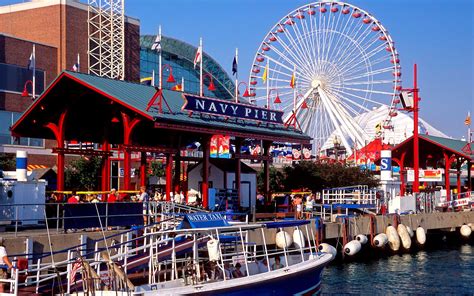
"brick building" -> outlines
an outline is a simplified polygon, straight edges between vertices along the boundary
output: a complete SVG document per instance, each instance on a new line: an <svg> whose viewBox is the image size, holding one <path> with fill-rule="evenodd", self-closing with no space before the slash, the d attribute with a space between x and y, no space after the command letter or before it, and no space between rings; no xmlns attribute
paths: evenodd
<svg viewBox="0 0 474 296"><path fill-rule="evenodd" d="M19 149L29 151L29 164L38 164L50 167L55 165L56 159L51 153L51 149L56 142L41 139L25 138L15 138L11 136L9 129L12 124L31 103L31 98L21 96L26 82L32 79L32 71L27 69L28 60L34 43L36 50L36 92L38 96L63 69L71 69L75 63L79 53L81 72L87 72L88 66L88 8L86 4L73 0L36 0L34 1L21 3L0 7L0 153L14 153ZM140 25L137 19L125 17L125 79L131 81L140 81Z"/></svg>

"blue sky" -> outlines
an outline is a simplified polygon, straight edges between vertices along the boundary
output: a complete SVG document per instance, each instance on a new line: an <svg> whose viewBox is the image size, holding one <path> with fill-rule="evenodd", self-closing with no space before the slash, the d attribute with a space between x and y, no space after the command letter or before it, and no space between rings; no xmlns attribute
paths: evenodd
<svg viewBox="0 0 474 296"><path fill-rule="evenodd" d="M455 138L459 138L467 134L467 129L463 122L468 111L474 112L474 16L474 1L468 0L449 1L433 0L355 0L348 2L371 13L387 28L394 41L399 53L402 67L404 87L411 87L413 62L418 64L420 95L422 99L420 115L436 128ZM155 34L160 23L164 34L197 45L200 37L203 37L204 50L213 57L230 73L235 47L239 47L239 73L241 80L247 80L250 65L257 49L266 33L281 17L300 6L310 3L310 1L292 0L145 0L125 0L126 14L141 20L141 34ZM0 0L0 5L22 1Z"/></svg>
<svg viewBox="0 0 474 296"><path fill-rule="evenodd" d="M459 138L467 134L467 129L463 122L468 110L474 111L473 56L474 1L468 0L452 1L426 0L355 0L348 2L373 14L389 31L399 52L403 73L403 87L411 87L413 62L418 64L420 95L422 99L420 115L430 123L450 136ZM155 34L158 26L162 25L163 34L172 36L197 46L199 37L203 37L204 50L218 61L230 73L235 48L239 47L239 70L241 79L248 77L249 68L258 46L267 32L281 17L298 7L309 3L309 1L291 0L227 0L223 1L211 0L128 0L126 4L126 13L141 20L141 34Z"/></svg>

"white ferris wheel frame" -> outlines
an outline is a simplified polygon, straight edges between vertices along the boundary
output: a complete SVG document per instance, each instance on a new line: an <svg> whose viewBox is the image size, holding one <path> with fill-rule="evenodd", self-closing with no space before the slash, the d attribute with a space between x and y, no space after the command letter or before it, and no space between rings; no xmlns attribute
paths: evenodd
<svg viewBox="0 0 474 296"><path fill-rule="evenodd" d="M392 39L383 25L373 15L362 9L353 5L337 1L321 1L304 5L283 16L268 32L259 46L253 60L248 81L250 93L254 95L253 102L264 104L270 109L272 89L269 83L280 84L277 90L277 96L292 97L292 102L287 98L284 109L287 120L295 114L303 131L311 130L313 134L318 132L328 137L336 132L349 155L354 146L362 148L370 139L355 117L362 111L371 111L367 104L378 106L388 105L390 111L383 123L383 128L392 128L391 117L396 115L396 105L399 101L398 94L401 88L401 69L396 48ZM345 65L341 68L336 68L335 62L331 63L327 60L335 33L340 34L334 47L338 54L342 51L337 62ZM358 69L362 66L372 70L372 66L385 62L389 59L392 65L369 72L361 73ZM349 14L342 32L335 32L344 9L349 9ZM310 78L316 68L330 78L324 82ZM313 113L310 106L305 112L301 107L308 102L308 98L317 94L317 103L313 104ZM341 77L341 73L352 73L356 75L344 82L344 88L334 77ZM372 94L390 96L389 104L372 99ZM369 39L371 43L362 49L358 41L364 41L371 34L376 34L376 38ZM327 23L321 23L321 14L340 14L337 18L327 17ZM393 74L392 79L374 80L374 75ZM390 92L373 89L378 84L392 87ZM297 88L290 88L291 73L296 76ZM355 23L354 19L358 19L362 25L347 29L349 23ZM266 82L261 86L256 86L263 75L266 71ZM278 60L266 53L270 51L279 55ZM284 34L288 42L283 42L278 34ZM378 57L383 50L390 52L386 56ZM313 37L318 33L326 34L321 38ZM353 48L349 49L348 40L352 42ZM330 89L324 88L323 84L331 85ZM356 50L360 50L358 55L351 55ZM369 80L363 81L356 80L365 77ZM316 51L323 55L316 58ZM365 84L366 89L356 87ZM332 12L333 7L337 7L338 11ZM288 27L292 27L292 33L288 32ZM362 29L364 34L356 36ZM268 64L276 65L273 70ZM358 59L361 53L365 59ZM354 17L354 13L359 13L359 17ZM377 57L372 61L368 59L372 57ZM278 48L271 44L279 44ZM322 108L319 112L314 108ZM300 26L294 25L300 21ZM319 118L313 118L316 113ZM287 82L287 86L280 85ZM296 93L299 88L301 94ZM363 96L364 92L370 96ZM359 38L354 40L353 35Z"/></svg>

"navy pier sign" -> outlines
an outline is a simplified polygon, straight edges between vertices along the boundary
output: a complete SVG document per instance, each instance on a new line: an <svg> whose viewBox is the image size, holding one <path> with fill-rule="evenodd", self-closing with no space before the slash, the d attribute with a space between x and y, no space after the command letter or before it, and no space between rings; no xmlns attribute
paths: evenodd
<svg viewBox="0 0 474 296"><path fill-rule="evenodd" d="M185 103L181 109L192 112L198 112L220 116L230 117L248 120L277 124L283 124L283 112L259 107L252 105L248 105L236 103L228 101L201 97L185 94L184 93Z"/></svg>

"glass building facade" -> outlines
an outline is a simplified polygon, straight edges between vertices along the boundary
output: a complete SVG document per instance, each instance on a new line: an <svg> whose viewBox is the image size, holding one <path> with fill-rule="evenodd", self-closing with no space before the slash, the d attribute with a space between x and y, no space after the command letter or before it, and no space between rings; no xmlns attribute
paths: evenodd
<svg viewBox="0 0 474 296"><path fill-rule="evenodd" d="M163 84L163 88L167 89L171 89L177 84L181 84L182 78L184 78L184 92L196 94L199 94L199 67L194 68L194 59L197 48L179 40L168 37L162 36L161 42L162 50ZM216 89L213 92L208 90L210 80L208 76L204 78L204 83L203 90L204 96L211 97L227 100L231 100L234 98L235 88L234 82L218 63L204 52L203 57L203 73L209 73L212 77ZM154 80L157 87L159 81L159 55L157 51L151 49L157 35L145 35L140 37L140 78L152 77L153 69L155 74ZM166 64L171 66L173 75L176 81L175 83L170 83L166 82L169 76L169 72L168 67L164 67Z"/></svg>

